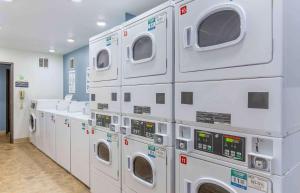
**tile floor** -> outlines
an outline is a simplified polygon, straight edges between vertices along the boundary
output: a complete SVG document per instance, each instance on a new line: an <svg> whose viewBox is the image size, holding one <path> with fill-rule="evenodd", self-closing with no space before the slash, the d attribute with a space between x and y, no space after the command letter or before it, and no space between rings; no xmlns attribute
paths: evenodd
<svg viewBox="0 0 300 193"><path fill-rule="evenodd" d="M8 144L8 139L4 136L0 136L0 193L89 193L89 189L67 172L29 143L13 144Z"/></svg>

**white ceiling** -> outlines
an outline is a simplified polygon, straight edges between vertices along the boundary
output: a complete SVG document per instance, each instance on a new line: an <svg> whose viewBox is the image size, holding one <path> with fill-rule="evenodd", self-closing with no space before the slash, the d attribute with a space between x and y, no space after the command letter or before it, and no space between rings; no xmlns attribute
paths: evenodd
<svg viewBox="0 0 300 193"><path fill-rule="evenodd" d="M88 44L88 38L121 23L125 20L125 13L128 12L137 15L167 0L84 0L80 3L75 3L70 0L14 0L10 3L4 0L0 0L0 25L2 29L0 29L0 47L42 52L46 52L53 47L58 54L64 54ZM107 21L107 25L104 29L95 24L100 20ZM67 39L71 37L75 39L75 43L68 43Z"/></svg>

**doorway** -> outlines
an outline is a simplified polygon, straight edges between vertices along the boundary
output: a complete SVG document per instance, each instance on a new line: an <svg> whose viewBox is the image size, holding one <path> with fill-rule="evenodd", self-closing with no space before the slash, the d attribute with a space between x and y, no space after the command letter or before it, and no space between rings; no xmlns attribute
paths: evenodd
<svg viewBox="0 0 300 193"><path fill-rule="evenodd" d="M13 64L11 63L0 62L0 80L1 78L0 87L0 99L0 116L1 114L0 131L1 139L4 141L8 140L11 144L12 143L14 142L13 131L13 95L13 81L14 83L13 76Z"/></svg>

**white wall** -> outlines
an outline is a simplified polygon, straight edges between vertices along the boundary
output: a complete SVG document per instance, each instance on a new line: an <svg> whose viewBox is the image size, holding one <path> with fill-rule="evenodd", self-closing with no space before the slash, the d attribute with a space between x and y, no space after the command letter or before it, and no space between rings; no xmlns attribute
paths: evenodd
<svg viewBox="0 0 300 193"><path fill-rule="evenodd" d="M30 101L33 99L47 99L45 98L54 99L59 98L60 100L63 96L63 57L59 55L52 55L41 53L23 51L10 49L0 48L0 62L12 62L14 65L14 80L17 81L21 75L25 80L29 82L29 88L25 88L25 96L24 109L21 110L20 107L19 93L20 88L14 87L14 139L16 139L28 137L29 115L29 111ZM49 68L40 68L38 62L40 57L45 57L49 59Z"/></svg>

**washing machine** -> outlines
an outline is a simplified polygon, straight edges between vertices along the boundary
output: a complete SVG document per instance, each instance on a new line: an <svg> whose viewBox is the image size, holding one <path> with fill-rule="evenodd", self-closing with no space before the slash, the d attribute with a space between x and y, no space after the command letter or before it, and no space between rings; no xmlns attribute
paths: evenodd
<svg viewBox="0 0 300 193"><path fill-rule="evenodd" d="M91 193L104 193L108 192L115 193L121 193L121 137L120 133L121 111L121 87L99 87L97 88L91 88L90 103L91 117L90 126L92 129L91 139L92 143L91 146Z"/></svg>
<svg viewBox="0 0 300 193"><path fill-rule="evenodd" d="M176 127L176 189L177 193L192 193L203 192L226 193L239 193L244 192L259 193L263 192L272 193L298 192L299 186L293 178L298 178L300 170L299 165L300 161L300 157L297 152L297 148L299 145L300 132L294 134L284 138L267 137L258 135L247 134L234 131L227 131L202 127L196 127L177 124Z"/></svg>
<svg viewBox="0 0 300 193"><path fill-rule="evenodd" d="M291 50L296 50L300 46L300 42L297 37L300 31L297 19L293 13L298 13L300 10L300 3L297 1L290 2L282 0L278 1L268 0L264 1L256 0L249 1L237 0L233 1L229 0L177 0L175 8L175 27L176 55L175 69L176 82L215 80L265 77L281 76L290 77L290 82L294 78L296 78L295 71L299 71L298 58L298 54Z"/></svg>
<svg viewBox="0 0 300 193"><path fill-rule="evenodd" d="M32 101L30 107L29 124L29 138L31 143L35 146L36 146L36 132L37 124L36 107L36 102L34 101Z"/></svg>
<svg viewBox="0 0 300 193"><path fill-rule="evenodd" d="M90 72L90 87L109 86L121 86L121 26L118 26L91 38L89 42L90 52L90 65L91 67Z"/></svg>
<svg viewBox="0 0 300 193"><path fill-rule="evenodd" d="M150 84L161 83L172 83L173 79L174 53L174 41L173 33L174 35L173 6L172 0L165 3L157 7L138 16L123 24L122 33L122 85Z"/></svg>
<svg viewBox="0 0 300 193"><path fill-rule="evenodd" d="M156 84L152 85L122 86L122 123L121 132L123 137L122 146L122 177L123 175L122 186L123 192L130 193L150 192L153 193L174 193L174 135L173 96L172 92L173 88L173 84Z"/></svg>

